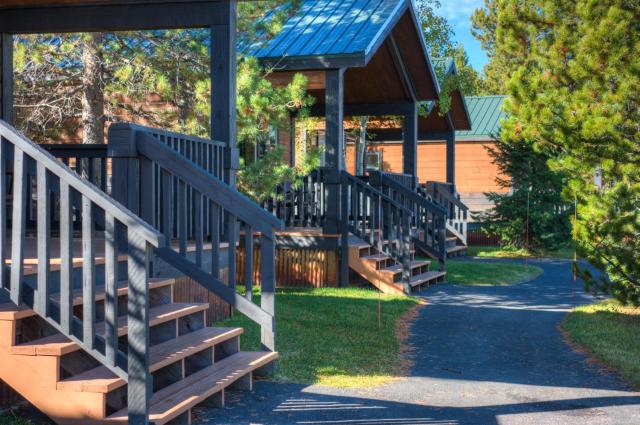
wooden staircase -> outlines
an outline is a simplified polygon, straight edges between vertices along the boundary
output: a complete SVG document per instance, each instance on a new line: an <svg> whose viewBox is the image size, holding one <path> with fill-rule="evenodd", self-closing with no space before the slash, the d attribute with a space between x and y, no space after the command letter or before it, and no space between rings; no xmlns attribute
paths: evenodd
<svg viewBox="0 0 640 425"><path fill-rule="evenodd" d="M224 405L224 390L230 386L251 389L253 375L265 372L278 356L275 350L275 229L282 229L282 223L231 186L224 183L199 163L180 154L175 147L189 145L192 152L208 151L217 159L214 142L127 124L113 125L109 132L109 155L113 166L107 168L104 156L82 148L60 161L0 119L0 285L0 355L0 378L58 424L90 425L103 424L191 424L191 408L201 404ZM240 352L238 342L243 329L209 328L208 304L174 303L174 276L184 275L260 326L261 352ZM237 253L229 249L224 266L220 260L220 242L237 243L240 228L246 229L242 240L248 245L259 237L261 292L259 304L252 302L253 278L245 279L245 295L238 293L233 272L225 282L220 278L224 268L235 269ZM89 168L89 175L84 177L82 163L96 165L95 159L104 166ZM204 240L211 240L211 249L205 253ZM253 249L247 262L253 264ZM101 183L111 181L109 190ZM195 250L186 251L191 242ZM69 167L74 158L75 171ZM139 167L131 162L136 157Z"/></svg>
<svg viewBox="0 0 640 425"><path fill-rule="evenodd" d="M403 266L388 255L381 252L375 247L354 236L350 236L349 243L349 267L358 274L385 294L402 295L407 293L405 286L402 281L403 275ZM410 292L417 291L432 284L443 281L446 275L445 271L430 271L431 261L416 260L412 249L410 261Z"/></svg>
<svg viewBox="0 0 640 425"><path fill-rule="evenodd" d="M154 279L149 281L150 305L149 313L150 365L153 390L150 403L150 421L156 424L191 424L191 408L204 403L219 407L223 406L225 389L231 387L251 390L253 374L258 374L278 357L276 352L240 352L238 339L244 330L237 328L209 328L206 316L207 304L186 304L173 302L174 279ZM7 383L59 425L127 424L127 383L89 355L79 346L51 327L32 310L9 303L0 305L0 378ZM128 286L126 282L117 286L119 313L117 332L122 350L126 351L128 330L126 312ZM96 312L98 317L104 315L105 290L98 287L96 291ZM80 293L73 297L76 314L81 314L83 301ZM97 322L96 330L97 335L105 335L105 322ZM51 302L52 311L58 308L55 293Z"/></svg>

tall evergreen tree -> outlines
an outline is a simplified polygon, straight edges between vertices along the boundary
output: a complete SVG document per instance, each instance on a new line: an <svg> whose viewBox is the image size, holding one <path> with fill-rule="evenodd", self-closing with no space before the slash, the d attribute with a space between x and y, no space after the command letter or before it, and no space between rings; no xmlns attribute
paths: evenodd
<svg viewBox="0 0 640 425"><path fill-rule="evenodd" d="M623 0L594 1L499 0L496 4L497 21L496 38L497 51L507 50L523 59L508 83L510 97L507 108L510 118L504 123L502 135L507 141L528 140L552 157L551 166L568 174L570 181L565 191L566 199L576 199L578 204L578 248L583 257L605 272L606 276L594 276L585 270L581 271L589 288L612 294L624 302L640 305L640 125L640 56L640 6L638 2ZM602 185L594 183L595 174L601 174Z"/></svg>

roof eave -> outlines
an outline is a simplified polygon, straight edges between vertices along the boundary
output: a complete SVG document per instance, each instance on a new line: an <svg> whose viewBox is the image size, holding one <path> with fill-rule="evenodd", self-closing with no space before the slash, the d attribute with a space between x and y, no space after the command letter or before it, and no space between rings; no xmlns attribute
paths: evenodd
<svg viewBox="0 0 640 425"><path fill-rule="evenodd" d="M274 68L280 71L309 70L318 69L332 69L351 68L364 67L368 64L365 53L356 53L350 54L326 56L301 56L279 57L267 57L259 58L259 62L263 67Z"/></svg>

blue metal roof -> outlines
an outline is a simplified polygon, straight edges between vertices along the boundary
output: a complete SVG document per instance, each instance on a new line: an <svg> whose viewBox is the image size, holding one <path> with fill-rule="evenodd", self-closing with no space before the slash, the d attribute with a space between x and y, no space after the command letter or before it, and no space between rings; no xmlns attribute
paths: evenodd
<svg viewBox="0 0 640 425"><path fill-rule="evenodd" d="M456 131L456 139L479 140L485 140L494 139L499 136L501 121L507 117L503 109L503 103L507 96L495 95L493 96L471 96L465 98L471 119L472 129L468 131Z"/></svg>
<svg viewBox="0 0 640 425"><path fill-rule="evenodd" d="M263 60L268 59L318 57L333 58L339 56L355 56L370 57L400 17L402 12L412 5L411 0L303 0L299 10L291 19L286 22L281 32L271 40L249 47L246 51L247 55L255 56Z"/></svg>

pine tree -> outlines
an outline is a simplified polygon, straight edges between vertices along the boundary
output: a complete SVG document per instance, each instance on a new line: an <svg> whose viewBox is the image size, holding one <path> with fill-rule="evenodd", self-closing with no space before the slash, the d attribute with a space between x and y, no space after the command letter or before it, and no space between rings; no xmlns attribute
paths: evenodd
<svg viewBox="0 0 640 425"><path fill-rule="evenodd" d="M494 148L487 149L502 176L495 180L501 188L509 189L508 193L489 192L485 194L495 207L477 216L478 221L485 223L483 230L489 234L498 235L506 246L519 249L528 249L532 251L558 249L570 239L571 224L570 226L571 206L562 197L562 192L566 184L566 178L562 173L550 170L548 164L549 156L535 151L531 143L521 142L513 142L509 143L497 142Z"/></svg>
<svg viewBox="0 0 640 425"><path fill-rule="evenodd" d="M546 1L542 0L502 0L497 2L496 49L521 58L520 64L512 74L508 86L510 97L506 104L510 118L503 124L502 137L507 141L527 140L535 143L535 148L551 156L550 166L566 173L571 179L565 191L565 199L578 201L578 248L581 255L607 274L600 277L583 270L582 274L591 290L612 294L625 303L640 305L640 125L640 59L637 54L640 49L640 6L637 1L617 0ZM603 185L594 183L595 174L601 174Z"/></svg>

